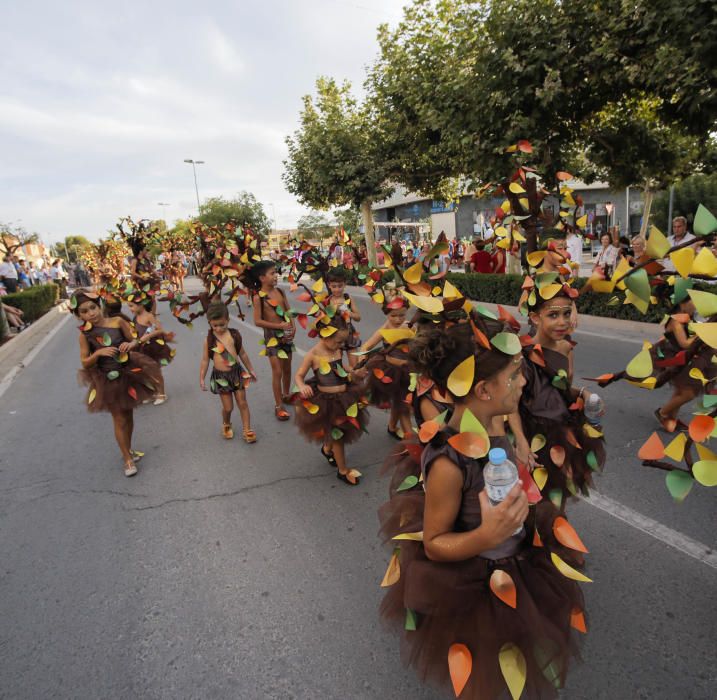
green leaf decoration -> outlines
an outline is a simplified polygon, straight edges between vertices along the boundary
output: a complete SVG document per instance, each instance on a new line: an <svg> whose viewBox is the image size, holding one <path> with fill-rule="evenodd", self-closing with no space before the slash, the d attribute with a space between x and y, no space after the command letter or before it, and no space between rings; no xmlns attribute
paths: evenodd
<svg viewBox="0 0 717 700"><path fill-rule="evenodd" d="M666 478L666 483L668 490L675 501L681 503L686 497L694 484L694 480L692 476L682 471L675 470L667 473Z"/></svg>
<svg viewBox="0 0 717 700"><path fill-rule="evenodd" d="M552 640L546 638L539 643L536 642L533 653L534 657L545 678L557 688L561 688L561 680L562 672L558 659L560 658L557 646Z"/></svg>
<svg viewBox="0 0 717 700"><path fill-rule="evenodd" d="M564 369L560 369L557 374L553 377L551 382L553 386L561 390L566 390L568 387L568 380L567 373Z"/></svg>
<svg viewBox="0 0 717 700"><path fill-rule="evenodd" d="M548 272L546 273L540 273L536 275L535 280L536 287L540 289L553 283L558 279L558 272Z"/></svg>
<svg viewBox="0 0 717 700"><path fill-rule="evenodd" d="M432 419L440 425L442 425L445 423L448 411L449 410L444 410L444 411L436 416L436 417ZM470 412L467 409L466 412Z"/></svg>
<svg viewBox="0 0 717 700"><path fill-rule="evenodd" d="M277 353L277 357L278 357L281 359L288 359L288 355L285 351L280 349Z"/></svg>
<svg viewBox="0 0 717 700"><path fill-rule="evenodd" d="M397 492L405 491L410 489L414 487L418 484L419 480L417 476L413 475L410 475L404 479L397 489Z"/></svg>
<svg viewBox="0 0 717 700"><path fill-rule="evenodd" d="M647 271L643 268L625 278L625 284L627 288L641 300L649 302L651 294L651 289L648 276Z"/></svg>
<svg viewBox="0 0 717 700"><path fill-rule="evenodd" d="M102 336L102 342L103 346L107 347L111 346L112 342L111 337L108 332L105 332Z"/></svg>
<svg viewBox="0 0 717 700"><path fill-rule="evenodd" d="M497 334L490 339L491 344L500 351L508 355L515 355L521 352L521 345L518 336L512 333L502 332Z"/></svg>
<svg viewBox="0 0 717 700"><path fill-rule="evenodd" d="M405 631L416 631L417 625L417 617L416 612L409 608L406 608L406 615L404 627Z"/></svg>
<svg viewBox="0 0 717 700"><path fill-rule="evenodd" d="M215 392L216 390L216 383L214 379L212 378L210 381L210 388L212 392Z"/></svg>
<svg viewBox="0 0 717 700"><path fill-rule="evenodd" d="M470 410L471 409L466 408L463 413L460 424L460 432L462 433L466 432L479 434L489 440L486 429ZM445 420L446 412L441 415L443 421Z"/></svg>
<svg viewBox="0 0 717 700"><path fill-rule="evenodd" d="M709 409L717 405L717 395L711 395L705 394L703 397L703 405L705 409Z"/></svg>
<svg viewBox="0 0 717 700"><path fill-rule="evenodd" d="M576 496L577 494L577 490L576 486L574 482L571 478L567 478L566 481L566 486L567 490L572 494L570 495Z"/></svg>
<svg viewBox="0 0 717 700"><path fill-rule="evenodd" d="M562 503L562 491L559 489L551 489L548 493L548 497L553 504L558 508L560 508Z"/></svg>
<svg viewBox="0 0 717 700"><path fill-rule="evenodd" d="M161 359L159 364L162 366L167 366L169 363L167 359L166 358L162 358L164 359Z"/></svg>
<svg viewBox="0 0 717 700"><path fill-rule="evenodd" d="M343 437L344 433L341 429L334 427L331 431L331 438L334 440L339 440Z"/></svg>
<svg viewBox="0 0 717 700"><path fill-rule="evenodd" d="M693 226L694 233L699 236L705 236L717 230L717 219L707 208L700 204L695 215Z"/></svg>
<svg viewBox="0 0 717 700"><path fill-rule="evenodd" d="M416 390L418 377L418 373L412 372L410 372L410 379L408 391L412 392Z"/></svg>
<svg viewBox="0 0 717 700"><path fill-rule="evenodd" d="M597 471L599 468L597 457L594 451L589 451L586 456L586 461L588 465L593 471Z"/></svg>
<svg viewBox="0 0 717 700"><path fill-rule="evenodd" d="M717 461L713 460L701 460L693 464L692 471L696 480L704 486L711 487L717 485Z"/></svg>
<svg viewBox="0 0 717 700"><path fill-rule="evenodd" d="M278 306L274 308L276 313L280 318L283 318L285 314L285 313L282 307Z"/></svg>
<svg viewBox="0 0 717 700"><path fill-rule="evenodd" d="M73 296L72 297L70 300L70 308L72 309L76 309L78 305L77 297Z"/></svg>
<svg viewBox="0 0 717 700"><path fill-rule="evenodd" d="M702 317L707 318L717 314L717 295L714 291L712 292L702 291L691 289L688 292L694 303L697 311Z"/></svg>
<svg viewBox="0 0 717 700"><path fill-rule="evenodd" d="M348 376L348 374L341 364L340 366L340 364L335 368L335 372L339 377L344 378Z"/></svg>
<svg viewBox="0 0 717 700"><path fill-rule="evenodd" d="M617 306L621 304L620 298L616 296L612 296L614 297L611 297L607 304L609 306Z"/></svg>
<svg viewBox="0 0 717 700"><path fill-rule="evenodd" d="M476 304L474 307L475 311L484 317L489 318L493 320L497 320L498 316L493 312L479 304Z"/></svg>
<svg viewBox="0 0 717 700"><path fill-rule="evenodd" d="M107 377L109 380L113 380L117 379L120 375L120 372L116 370L113 370L107 373Z"/></svg>
<svg viewBox="0 0 717 700"><path fill-rule="evenodd" d="M229 386L229 382L226 379L222 378L216 378L215 380L218 385L225 388Z"/></svg>
<svg viewBox="0 0 717 700"><path fill-rule="evenodd" d="M687 279L679 277L675 280L673 297L674 299L674 303L677 304L687 299L688 293L692 288L694 283L692 279ZM711 292L709 296L713 296Z"/></svg>

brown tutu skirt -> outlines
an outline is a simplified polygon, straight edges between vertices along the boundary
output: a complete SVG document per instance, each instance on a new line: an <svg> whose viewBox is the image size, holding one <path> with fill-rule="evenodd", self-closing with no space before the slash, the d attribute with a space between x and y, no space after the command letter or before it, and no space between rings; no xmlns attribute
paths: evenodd
<svg viewBox="0 0 717 700"><path fill-rule="evenodd" d="M405 402L409 394L410 378L410 370L408 364L398 366L388 362L382 353L377 353L368 360L365 366L368 372L366 383L371 405L384 409L391 408L402 410L410 410L410 403Z"/></svg>
<svg viewBox="0 0 717 700"><path fill-rule="evenodd" d="M705 345L701 350L691 357L687 363L680 366L670 366L680 354L667 340L664 339L650 349L654 368L653 375L658 379L658 386L666 376L673 387L693 390L698 394L704 393L705 387L701 381L690 377L690 371L694 368L699 369L707 380L714 380L717 376L717 364L712 363L712 357L715 353L713 349Z"/></svg>
<svg viewBox="0 0 717 700"><path fill-rule="evenodd" d="M217 370L215 367L210 376L210 389L213 394L232 394L237 391L246 389L249 379L248 374L240 363L236 363L230 370L226 371Z"/></svg>
<svg viewBox="0 0 717 700"><path fill-rule="evenodd" d="M112 371L107 372L96 366L78 371L78 380L80 384L89 387L86 401L89 412L108 412L133 410L144 401L151 399L156 395L161 375L160 366L153 360L140 352L131 352L127 362L119 366L118 375L111 380Z"/></svg>
<svg viewBox="0 0 717 700"><path fill-rule="evenodd" d="M295 424L301 433L308 441L322 443L328 439L339 439L345 444L350 444L359 439L366 430L369 420L369 415L366 409L367 402L362 395L361 387L349 384L346 391L338 393L330 393L318 391L315 379L306 383L314 389L314 394L310 399L296 398ZM354 404L356 408L356 416L347 415L347 411L353 412Z"/></svg>
<svg viewBox="0 0 717 700"><path fill-rule="evenodd" d="M148 343L142 344L139 351L154 360L162 366L168 365L174 358L176 354L176 350L170 346L165 340L163 344L157 342L157 339L153 339Z"/></svg>
<svg viewBox="0 0 717 700"><path fill-rule="evenodd" d="M461 562L444 563L431 561L426 556L421 542L406 540L390 542L398 559L400 578L387 589L380 608L381 621L400 632L402 663L414 668L421 680L441 686L450 692L452 688L447 654L453 644L464 644L472 655L472 671L460 699L486 700L509 697L499 661L500 651L505 644L516 644L526 660L526 684L521 698L554 698L565 682L570 661L579 656L577 632L570 630L573 619L579 627L585 621L583 596L578 583L563 576L550 560L551 550L569 562L572 552L555 541L551 525L558 513L551 503L544 501L533 507L525 525L527 534L521 550L514 556L498 560L477 557ZM415 532L422 529L424 498L421 488L398 493L381 509L382 531L386 539L400 532ZM516 587L516 608L507 605L490 590L490 577L497 568L509 574ZM541 535L542 547L532 546L535 531Z"/></svg>

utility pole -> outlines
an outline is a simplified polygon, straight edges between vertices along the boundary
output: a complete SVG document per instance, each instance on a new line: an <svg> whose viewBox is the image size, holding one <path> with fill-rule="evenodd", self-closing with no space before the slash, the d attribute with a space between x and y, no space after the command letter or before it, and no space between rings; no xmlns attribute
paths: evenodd
<svg viewBox="0 0 717 700"><path fill-rule="evenodd" d="M674 184L670 186L669 198L668 211L667 236L672 235L673 204L674 200Z"/></svg>

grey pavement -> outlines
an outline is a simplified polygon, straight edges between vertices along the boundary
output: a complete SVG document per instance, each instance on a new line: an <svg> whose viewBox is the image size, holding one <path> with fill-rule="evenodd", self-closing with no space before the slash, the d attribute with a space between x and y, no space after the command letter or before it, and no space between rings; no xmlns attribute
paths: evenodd
<svg viewBox="0 0 717 700"><path fill-rule="evenodd" d="M390 553L378 543L376 511L388 489L377 469L393 443L385 433L385 415L373 410L370 436L349 449L349 461L366 475L357 489L340 484L315 447L302 442L292 424L273 419L268 362L259 356L258 334L236 320L260 378L248 393L258 444L221 440L219 400L198 388L198 366L207 324L200 318L192 331L178 324L165 309L161 320L178 335L178 357L165 373L170 400L161 407L145 406L136 413L136 446L147 452L136 478L124 478L108 415L88 415L74 375L79 364L75 323L65 324L0 398L0 616L0 698L450 698L422 684L400 664L397 639L378 624L379 586ZM573 667L563 699L697 699L714 697L715 568L582 501L569 509L571 519L590 551L587 572L594 582L583 586L589 608L581 664ZM715 494L697 485L682 505L674 504L664 485L664 474L640 467L635 452L655 427L652 413L658 395L618 384L605 390L609 460L598 487L602 494L707 546L715 547ZM577 336L577 377L622 368L639 348L634 338L622 338L618 326L613 334ZM359 295L363 335L373 332L383 318L379 310ZM305 350L311 342L301 332L296 343Z"/></svg>

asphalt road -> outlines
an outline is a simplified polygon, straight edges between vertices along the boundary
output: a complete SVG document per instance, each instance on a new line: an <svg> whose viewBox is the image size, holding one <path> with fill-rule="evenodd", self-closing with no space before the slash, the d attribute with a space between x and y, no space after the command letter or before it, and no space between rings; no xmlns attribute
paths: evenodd
<svg viewBox="0 0 717 700"><path fill-rule="evenodd" d="M67 322L0 400L0 617L0 698L444 698L400 665L397 640L378 623L379 586L389 555L378 542L376 510L388 490L377 469L393 443L385 432L385 416L373 410L370 436L348 450L350 463L365 473L361 486L352 489L338 482L316 448L303 443L291 423L279 423L273 418L268 362L259 356L258 334L237 321L260 378L248 393L258 444L221 440L218 398L199 390L197 376L206 323L200 319L192 331L177 324L166 311L161 320L178 334L178 357L165 373L170 400L161 407L143 406L136 414L136 446L147 453L137 478L124 478L108 415L88 415L74 375L79 364L75 322ZM574 666L562 698L591 700L712 698L715 693L715 567L680 550L686 538L715 547L715 494L697 485L682 505L674 504L664 485L664 474L640 467L635 452L653 430L656 395L619 384L605 390L609 460L598 491L643 524L643 530L583 501L570 507L571 519L590 551L587 572L595 582L584 586L588 607L588 632L582 643L583 664ZM577 335L577 376L623 368L640 346L618 328L595 335ZM383 315L364 298L358 297L364 336L379 326ZM658 521L675 532L659 540L641 515ZM307 350L310 341L300 333L297 346Z"/></svg>

